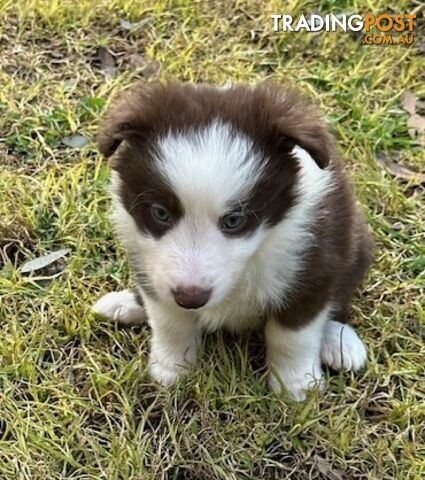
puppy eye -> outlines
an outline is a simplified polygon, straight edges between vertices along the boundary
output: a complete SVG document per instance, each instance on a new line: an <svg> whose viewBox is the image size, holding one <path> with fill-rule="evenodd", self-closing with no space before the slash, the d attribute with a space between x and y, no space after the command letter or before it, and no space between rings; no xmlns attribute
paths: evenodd
<svg viewBox="0 0 425 480"><path fill-rule="evenodd" d="M234 211L224 216L221 221L221 228L224 232L231 233L239 231L241 227L245 224L247 218L245 214L241 211Z"/></svg>
<svg viewBox="0 0 425 480"><path fill-rule="evenodd" d="M154 203L151 207L151 211L152 217L160 223L169 223L171 219L171 215L167 208L160 204L156 203Z"/></svg>

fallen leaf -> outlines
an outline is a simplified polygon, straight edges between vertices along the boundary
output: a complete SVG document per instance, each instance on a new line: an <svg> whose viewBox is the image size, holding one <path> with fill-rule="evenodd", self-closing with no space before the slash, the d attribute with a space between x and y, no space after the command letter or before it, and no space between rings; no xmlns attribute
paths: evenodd
<svg viewBox="0 0 425 480"><path fill-rule="evenodd" d="M403 95L402 101L401 103L404 110L410 115L407 122L407 126L409 127L408 133L411 138L415 137L417 133L421 133L425 131L425 118L417 113L416 114L418 104L417 100L412 91L406 90Z"/></svg>
<svg viewBox="0 0 425 480"><path fill-rule="evenodd" d="M416 111L425 111L425 101L423 100L416 100Z"/></svg>
<svg viewBox="0 0 425 480"><path fill-rule="evenodd" d="M409 127L409 134L413 139L415 136L416 132L421 133L425 131L425 117L422 116L418 114L414 114L409 117L409 118L407 122L407 126Z"/></svg>
<svg viewBox="0 0 425 480"><path fill-rule="evenodd" d="M129 64L134 67L143 67L146 63L146 62L142 55L141 55L137 53L132 53L128 58Z"/></svg>
<svg viewBox="0 0 425 480"><path fill-rule="evenodd" d="M134 31L138 29L147 23L151 21L151 19L150 18L146 18L142 20L137 22L132 22L128 20L124 19L120 19L120 25L122 29L130 31Z"/></svg>
<svg viewBox="0 0 425 480"><path fill-rule="evenodd" d="M405 180L417 185L425 183L425 173L416 172L405 166L399 163L386 159L381 155L377 155L376 162L382 167L397 179Z"/></svg>
<svg viewBox="0 0 425 480"><path fill-rule="evenodd" d="M128 30L135 30L140 26L140 22L134 22L134 23L125 19L120 19L120 25L123 29Z"/></svg>
<svg viewBox="0 0 425 480"><path fill-rule="evenodd" d="M98 52L98 56L100 63L100 69L105 72L108 76L114 76L116 68L116 64L115 57L111 54L107 48L103 47L99 47Z"/></svg>
<svg viewBox="0 0 425 480"><path fill-rule="evenodd" d="M416 98L414 94L410 91L406 90L403 95L402 101L401 103L404 110L411 115L414 115L416 112Z"/></svg>
<svg viewBox="0 0 425 480"><path fill-rule="evenodd" d="M131 22L125 19L120 19L120 25L123 29L128 30L130 30L136 26L137 24Z"/></svg>
<svg viewBox="0 0 425 480"><path fill-rule="evenodd" d="M71 136L65 137L62 139L62 143L67 146L71 148L79 149L82 148L87 145L90 141L89 139L81 135L75 135Z"/></svg>
<svg viewBox="0 0 425 480"><path fill-rule="evenodd" d="M145 57L137 53L134 53L128 57L128 61L130 65L141 70L141 72L144 78L148 79L152 78L157 77L160 71L161 65L158 61Z"/></svg>
<svg viewBox="0 0 425 480"><path fill-rule="evenodd" d="M341 471L334 468L329 462L324 459L319 458L316 463L318 471L327 479L330 480L343 480L343 475Z"/></svg>
<svg viewBox="0 0 425 480"><path fill-rule="evenodd" d="M160 64L158 61L154 60L153 61L147 62L145 66L142 70L143 77L147 79L153 78L158 76L160 69Z"/></svg>
<svg viewBox="0 0 425 480"><path fill-rule="evenodd" d="M65 248L39 257L35 259L25 262L19 269L21 273L30 273L44 268L57 261L69 253L69 249Z"/></svg>

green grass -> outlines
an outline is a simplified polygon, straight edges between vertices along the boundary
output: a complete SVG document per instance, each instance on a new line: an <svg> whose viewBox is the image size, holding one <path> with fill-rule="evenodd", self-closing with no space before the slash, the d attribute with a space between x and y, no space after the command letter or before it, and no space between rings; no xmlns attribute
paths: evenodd
<svg viewBox="0 0 425 480"><path fill-rule="evenodd" d="M424 139L408 136L407 115L401 108L401 94L408 88L424 101L424 60L418 48L363 46L354 34L273 33L271 13L350 12L411 12L413 3L380 1L263 2L258 0L232 2L152 1L77 1L0 0L0 245L3 259L0 265L0 479L41 479L141 479L419 479L425 476L424 285L424 187L395 180L375 162L377 154L395 158L412 169L424 171ZM142 78L151 81L159 64L159 77L208 82L275 80L293 81L318 104L333 127L377 244L377 260L357 299L352 320L369 348L369 365L360 375L328 375L327 393L321 397L314 395L299 405L269 393L264 377L262 339L255 336L231 337L220 333L211 335L203 344L204 354L195 371L169 392L151 383L146 371L149 331L147 327L124 329L95 320L89 308L102 293L127 286L130 277L122 251L115 245L108 219L107 166L92 143L80 150L64 147L62 139L75 133L94 138L103 106L119 91ZM72 250L60 272L48 270L29 278L17 270L23 261L62 247ZM114 78L107 78L95 64L97 47L105 46L117 56L117 70ZM120 19L146 23L130 31L120 28Z"/></svg>

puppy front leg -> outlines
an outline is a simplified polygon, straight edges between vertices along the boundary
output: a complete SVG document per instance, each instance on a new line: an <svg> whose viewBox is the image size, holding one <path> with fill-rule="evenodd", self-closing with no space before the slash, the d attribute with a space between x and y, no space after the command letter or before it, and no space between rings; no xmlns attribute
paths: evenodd
<svg viewBox="0 0 425 480"><path fill-rule="evenodd" d="M135 290L126 289L120 291L108 293L100 298L94 305L92 309L96 316L111 322L116 322L123 325L132 325L144 323L146 320L146 314L142 300Z"/></svg>
<svg viewBox="0 0 425 480"><path fill-rule="evenodd" d="M266 325L265 334L267 346L267 358L271 370L269 374L269 387L276 392L280 392L282 383L295 399L300 401L305 399L307 390L316 386L321 387L322 370L321 365L321 346L324 326L328 316L329 309L325 309L306 325L297 329L287 328L275 318L270 318Z"/></svg>
<svg viewBox="0 0 425 480"><path fill-rule="evenodd" d="M195 363L197 351L200 341L201 334L197 321L192 312L166 306L154 301L147 301L146 304L149 320L152 330L151 349L149 359L149 370L151 377L164 386L170 386L175 383L179 376L188 372Z"/></svg>

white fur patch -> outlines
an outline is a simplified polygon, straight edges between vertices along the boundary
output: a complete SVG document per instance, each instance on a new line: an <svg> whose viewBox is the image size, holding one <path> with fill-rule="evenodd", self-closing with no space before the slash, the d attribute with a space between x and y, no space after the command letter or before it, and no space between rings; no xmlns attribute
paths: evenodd
<svg viewBox="0 0 425 480"><path fill-rule="evenodd" d="M365 365L367 358L366 350L362 342L353 327L336 321L330 321L326 323L323 337L323 341L321 355L323 363L335 370L343 369L347 371L352 370L357 371Z"/></svg>
<svg viewBox="0 0 425 480"><path fill-rule="evenodd" d="M95 314L102 318L112 322L117 322L126 325L142 323L146 320L146 314L143 307L137 302L134 292L127 289L121 291L108 293L99 299L92 308Z"/></svg>
<svg viewBox="0 0 425 480"><path fill-rule="evenodd" d="M308 152L296 145L292 152L300 167L298 190L298 198L295 204L286 215L283 220L268 232L247 269L246 281L243 290L251 292L246 296L254 295L262 306L270 303L280 307L296 286L298 273L302 271L303 267L302 255L314 244L315 239L311 232L312 221L317 221L317 207L321 200L332 187L333 182L332 171L325 169L320 169Z"/></svg>
<svg viewBox="0 0 425 480"><path fill-rule="evenodd" d="M151 349L149 359L149 371L152 377L159 383L164 386L170 386L177 380L179 376L188 372L194 364L196 359L197 350L200 340L200 330L195 317L192 311L172 308L146 296L145 303L149 317L149 322L152 328Z"/></svg>
<svg viewBox="0 0 425 480"><path fill-rule="evenodd" d="M317 206L317 201L325 195L333 185L332 176L332 172L327 168L321 169L308 152L299 146L295 146L292 151L292 153L299 164L300 168L300 174L298 188L301 198L301 203L303 203L305 208Z"/></svg>
<svg viewBox="0 0 425 480"><path fill-rule="evenodd" d="M271 371L269 375L269 386L273 391L280 392L282 383L285 388L297 400L304 400L308 389L316 387L323 388L320 352L322 340L323 326L327 321L331 309L328 305L306 326L297 330L284 328L276 319L270 319L267 324L265 332L267 347L267 356Z"/></svg>
<svg viewBox="0 0 425 480"><path fill-rule="evenodd" d="M244 133L232 131L232 125L218 121L214 121L206 127L194 130L188 133L179 135L171 133L159 140L158 145L157 166L170 183L189 215L222 214L230 202L243 200L253 187L262 174L264 165L260 153L253 150L253 143Z"/></svg>

